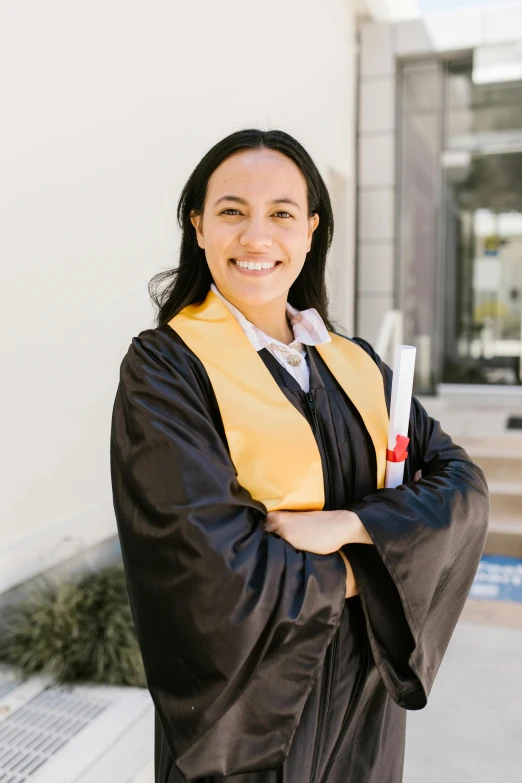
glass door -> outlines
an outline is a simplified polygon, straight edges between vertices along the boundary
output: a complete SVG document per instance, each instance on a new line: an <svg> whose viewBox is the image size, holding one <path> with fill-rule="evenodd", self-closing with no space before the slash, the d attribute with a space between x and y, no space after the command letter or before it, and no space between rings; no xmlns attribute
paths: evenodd
<svg viewBox="0 0 522 783"><path fill-rule="evenodd" d="M444 149L441 156L443 176L442 199L443 239L441 243L443 279L441 287L443 336L442 381L452 383L503 384L516 385L522 382L522 83L496 84L474 84L472 66L469 62L449 65L446 72Z"/></svg>
<svg viewBox="0 0 522 783"><path fill-rule="evenodd" d="M521 356L522 352L522 153L471 156L468 174L461 182L446 182L446 266L443 381L448 382L494 384L518 384L522 382Z"/></svg>

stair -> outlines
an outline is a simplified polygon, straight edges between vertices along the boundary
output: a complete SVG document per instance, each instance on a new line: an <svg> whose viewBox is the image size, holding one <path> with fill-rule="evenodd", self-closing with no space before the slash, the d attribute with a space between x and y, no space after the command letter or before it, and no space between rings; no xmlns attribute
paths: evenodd
<svg viewBox="0 0 522 783"><path fill-rule="evenodd" d="M460 389L449 386L440 387L438 397L418 397L430 415L439 420L443 429L450 434L454 441L465 449L476 464L484 470L488 484L491 500L491 513L489 529L484 553L522 558L522 431L506 428L510 416L522 417L522 389L515 387L511 389Z"/></svg>
<svg viewBox="0 0 522 783"><path fill-rule="evenodd" d="M492 438L466 438L460 442L476 464L484 470L489 487L491 502L491 517L484 554L499 554L522 558L522 434L509 432L503 436Z"/></svg>

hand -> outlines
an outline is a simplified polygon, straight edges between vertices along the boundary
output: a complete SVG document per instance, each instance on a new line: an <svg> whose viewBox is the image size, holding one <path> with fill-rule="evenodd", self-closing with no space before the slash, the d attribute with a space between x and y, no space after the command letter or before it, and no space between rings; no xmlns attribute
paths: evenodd
<svg viewBox="0 0 522 783"><path fill-rule="evenodd" d="M346 587L345 598L349 598L359 594L358 588L355 579L351 565L349 561L343 552L340 549L339 552L345 564L347 573L346 578Z"/></svg>
<svg viewBox="0 0 522 783"><path fill-rule="evenodd" d="M354 543L373 544L371 539L358 516L353 512L345 510L320 511L293 511L279 510L268 512L265 521L265 530L280 536L291 544L297 549L324 555L338 551L343 544Z"/></svg>

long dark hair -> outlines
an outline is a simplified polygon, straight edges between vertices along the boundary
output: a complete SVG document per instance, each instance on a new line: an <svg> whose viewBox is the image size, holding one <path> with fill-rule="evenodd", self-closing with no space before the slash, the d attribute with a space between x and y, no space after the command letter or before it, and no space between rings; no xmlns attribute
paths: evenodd
<svg viewBox="0 0 522 783"><path fill-rule="evenodd" d="M197 243L196 232L190 220L191 213L202 215L209 178L217 167L229 156L242 150L267 148L283 153L299 167L306 181L307 187L309 217L318 212L319 222L313 234L311 247L301 272L291 287L288 296L288 301L299 310L313 307L318 311L329 330L333 330L333 325L328 316L328 299L325 281L325 271L327 255L333 237L334 219L328 190L315 164L307 152L292 136L280 130L244 129L231 134L214 145L204 156L193 171L182 190L177 209L177 217L181 232L181 244L178 268L158 272L149 282L149 293L158 310L156 322L158 326L163 325L188 305L203 302L208 293L212 279L204 251Z"/></svg>

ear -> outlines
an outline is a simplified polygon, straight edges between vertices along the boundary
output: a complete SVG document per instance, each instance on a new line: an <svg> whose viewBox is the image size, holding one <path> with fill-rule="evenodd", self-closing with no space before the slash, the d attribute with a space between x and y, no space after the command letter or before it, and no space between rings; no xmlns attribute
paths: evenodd
<svg viewBox="0 0 522 783"><path fill-rule="evenodd" d="M200 248L204 249L204 238L202 230L202 215L196 215L192 210L190 217L191 222L194 227L196 231L196 236L198 244Z"/></svg>
<svg viewBox="0 0 522 783"><path fill-rule="evenodd" d="M311 248L313 233L317 227L319 223L319 217L318 213L314 213L308 220L308 224L309 228L308 233L308 245L307 252L309 252Z"/></svg>

